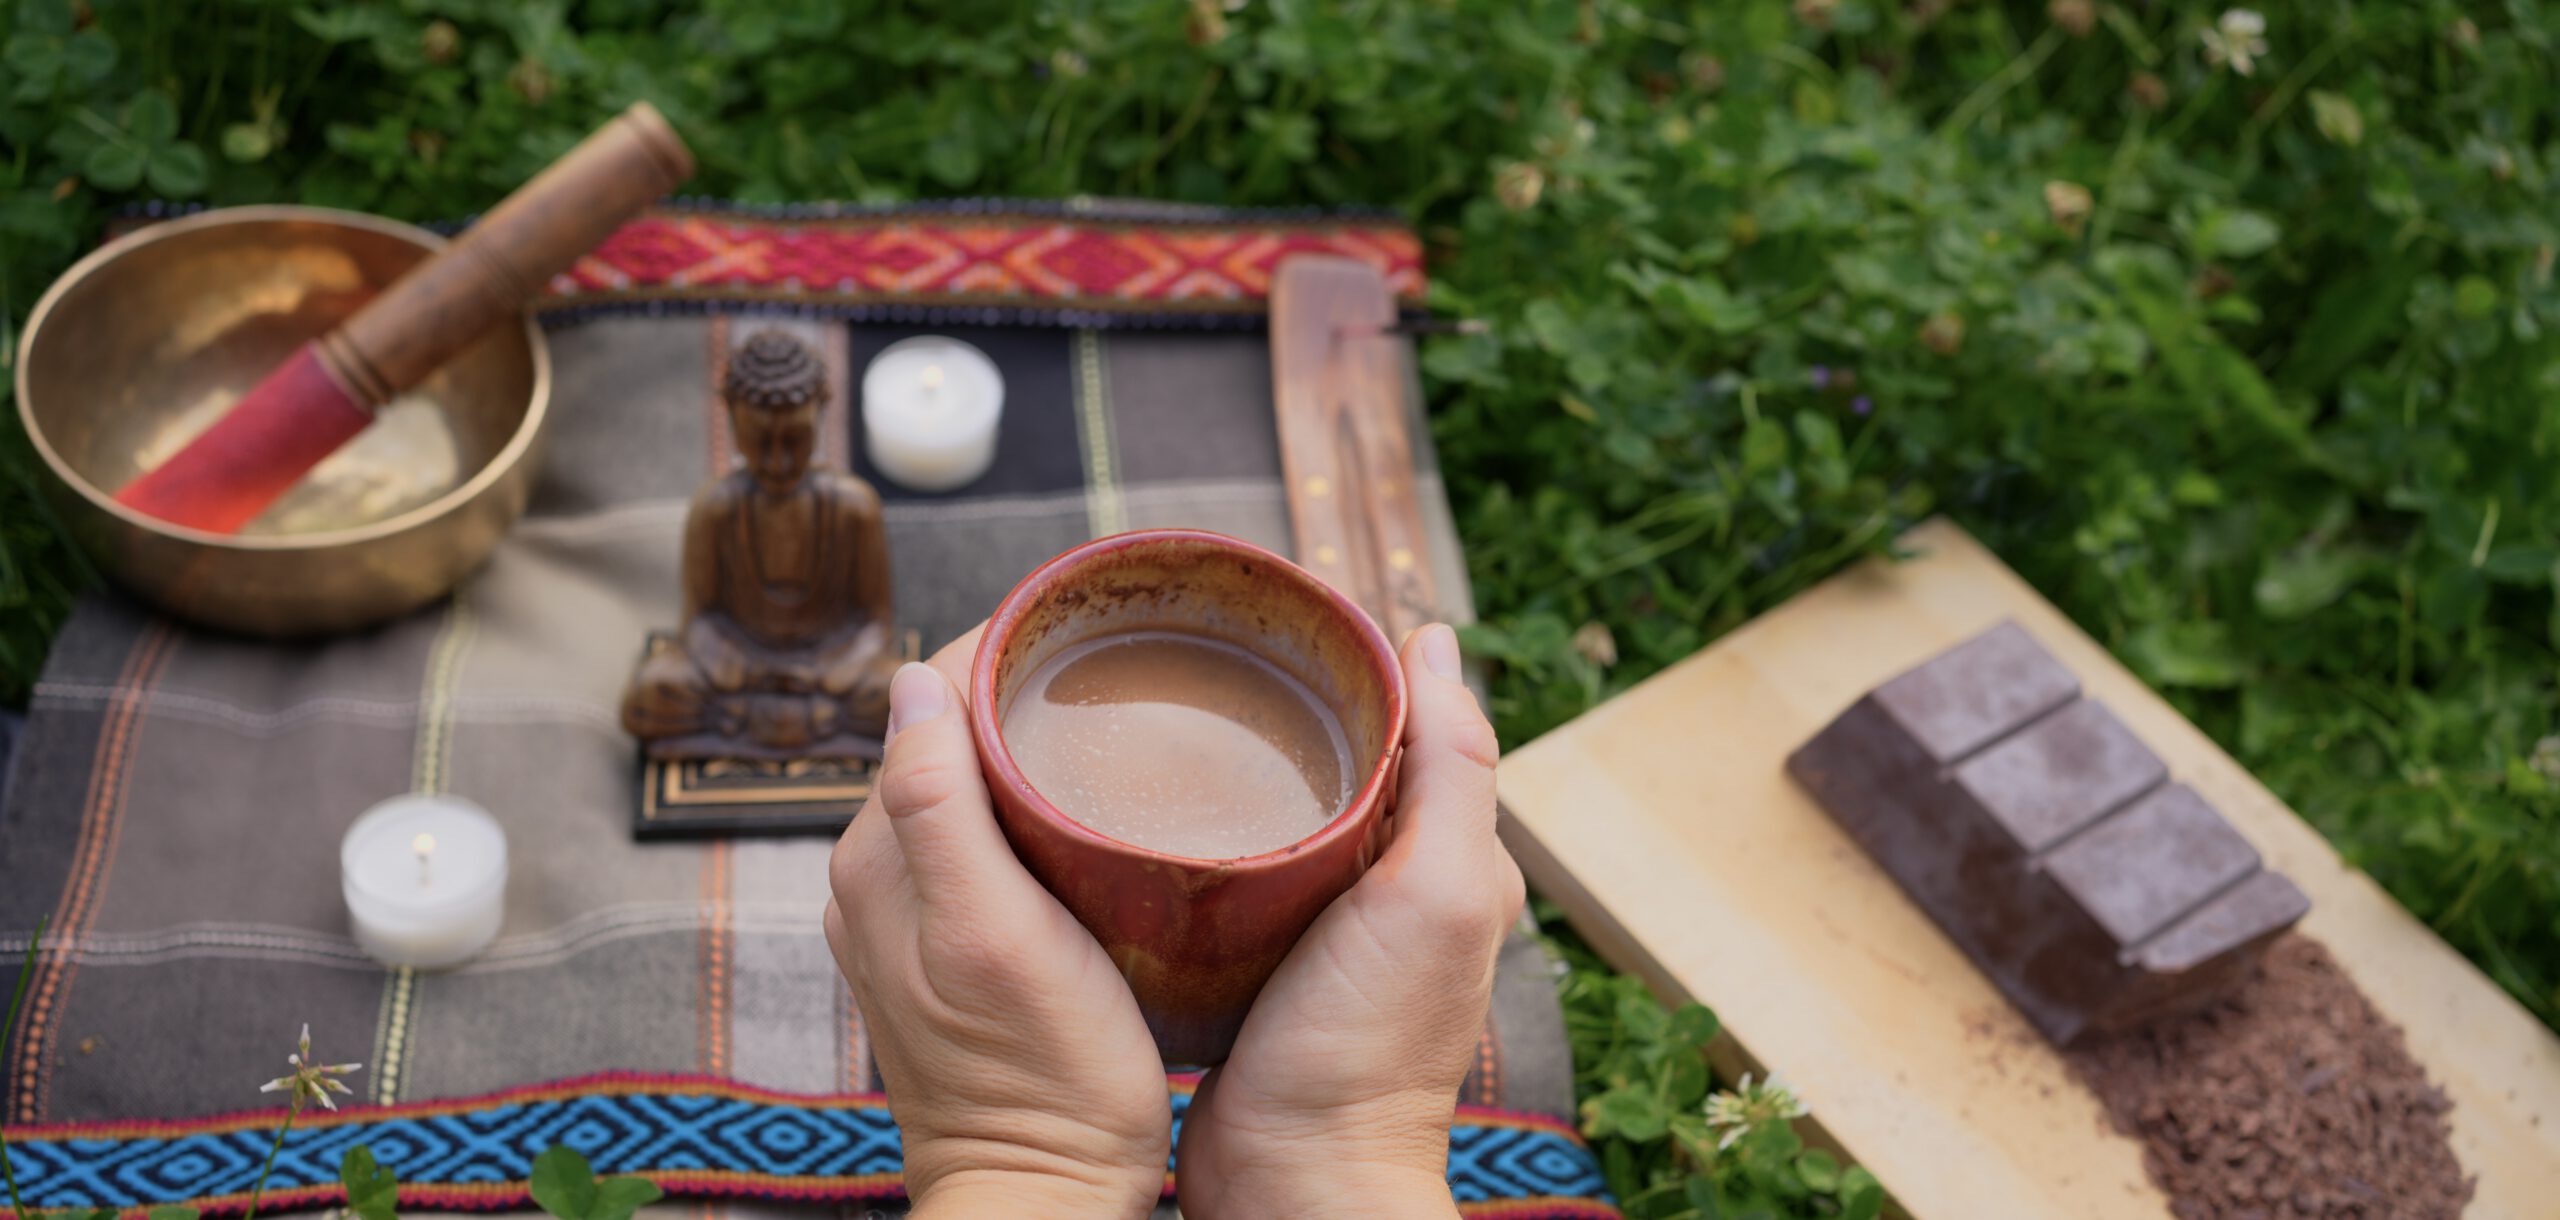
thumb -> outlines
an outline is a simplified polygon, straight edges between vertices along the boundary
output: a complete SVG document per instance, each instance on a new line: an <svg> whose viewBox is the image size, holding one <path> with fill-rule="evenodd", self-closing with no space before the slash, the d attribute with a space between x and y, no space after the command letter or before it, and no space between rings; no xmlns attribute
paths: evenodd
<svg viewBox="0 0 2560 1220"><path fill-rule="evenodd" d="M1005 876L1021 872L996 823L959 693L944 675L930 665L910 662L897 671L891 684L888 741L877 794L921 903L928 908L969 901Z"/></svg>
<svg viewBox="0 0 2560 1220"><path fill-rule="evenodd" d="M1494 839L1495 817L1494 769L1498 756L1496 735L1461 676L1458 640L1446 624L1430 624L1411 633L1402 650L1410 701L1404 742L1405 752L1398 817L1409 821L1427 854L1473 862Z"/></svg>
<svg viewBox="0 0 2560 1220"><path fill-rule="evenodd" d="M1402 655L1410 698L1397 815L1399 825L1387 855L1399 857L1389 874L1407 897L1472 925L1480 917L1495 936L1515 918L1525 895L1519 871L1498 839L1495 782L1498 740L1461 673L1458 640L1448 625L1432 624L1415 631L1407 640Z"/></svg>

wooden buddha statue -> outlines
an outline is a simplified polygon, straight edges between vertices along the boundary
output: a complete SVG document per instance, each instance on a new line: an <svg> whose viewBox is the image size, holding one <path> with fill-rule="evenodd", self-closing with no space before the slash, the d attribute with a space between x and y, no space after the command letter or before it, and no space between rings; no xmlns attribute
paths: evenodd
<svg viewBox="0 0 2560 1220"><path fill-rule="evenodd" d="M902 657L893 642L890 574L880 501L870 484L844 471L812 464L818 419L828 393L823 364L806 346L780 331L764 331L733 353L722 388L743 468L711 481L693 497L686 519L682 554L683 626L674 637L657 637L625 694L621 720L656 759L877 758L886 721L888 681Z"/></svg>

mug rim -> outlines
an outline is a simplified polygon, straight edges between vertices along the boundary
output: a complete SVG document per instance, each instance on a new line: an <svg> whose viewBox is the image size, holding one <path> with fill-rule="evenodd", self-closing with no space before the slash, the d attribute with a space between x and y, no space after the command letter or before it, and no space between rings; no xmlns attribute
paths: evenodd
<svg viewBox="0 0 2560 1220"><path fill-rule="evenodd" d="M1184 527L1127 531L1089 540L1052 557L1018 580L991 615L972 660L969 682L970 722L992 781L1016 793L1034 818L1087 844L1137 861L1169 864L1194 869L1238 870L1271 866L1355 832L1364 812L1378 809L1402 742L1408 710L1408 692L1399 654L1376 621L1337 589L1281 555L1247 541L1211 531ZM1350 626L1382 676L1388 707L1379 752L1360 787L1322 828L1278 848L1247 857L1198 857L1166 852L1113 838L1065 814L1032 784L1016 763L1002 735L994 688L995 664L1035 598L1096 559L1148 544L1185 543L1271 564L1276 572L1318 594L1317 600Z"/></svg>

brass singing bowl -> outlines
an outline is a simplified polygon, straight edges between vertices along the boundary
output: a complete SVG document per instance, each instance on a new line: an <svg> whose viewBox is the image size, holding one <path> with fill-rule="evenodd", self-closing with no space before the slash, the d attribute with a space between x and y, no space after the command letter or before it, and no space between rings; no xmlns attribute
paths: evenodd
<svg viewBox="0 0 2560 1220"><path fill-rule="evenodd" d="M377 420L236 536L198 531L137 512L112 500L115 490L178 450L302 343L324 333L446 242L424 229L370 216L314 207L260 206L212 211L151 226L100 248L65 273L36 305L24 333L14 381L21 421L51 476L49 491L71 533L109 576L181 618L252 635L296 636L349 630L401 615L441 596L479 565L523 510L534 478L551 385L548 345L532 319L495 331L384 408Z"/></svg>

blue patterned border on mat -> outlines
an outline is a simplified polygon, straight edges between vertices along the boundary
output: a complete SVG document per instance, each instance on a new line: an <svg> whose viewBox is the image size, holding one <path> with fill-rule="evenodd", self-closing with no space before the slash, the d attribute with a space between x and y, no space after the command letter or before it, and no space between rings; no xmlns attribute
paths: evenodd
<svg viewBox="0 0 2560 1220"><path fill-rule="evenodd" d="M609 1074L472 1098L307 1114L276 1160L262 1207L277 1209L340 1203L336 1168L348 1148L361 1143L400 1178L403 1207L487 1211L524 1205L533 1158L556 1143L576 1148L602 1173L648 1176L675 1196L837 1202L902 1196L899 1132L879 1095L812 1097L771 1092L707 1077ZM238 1213L267 1153L280 1111L171 1123L77 1124L9 1129L7 1136L20 1190L32 1208L127 1208L189 1200L212 1215ZM1615 1216L1593 1155L1565 1123L1543 1116L1463 1106L1452 1130L1449 1181L1467 1216L1572 1220ZM1171 1081L1177 1123L1190 1102L1191 1080Z"/></svg>

